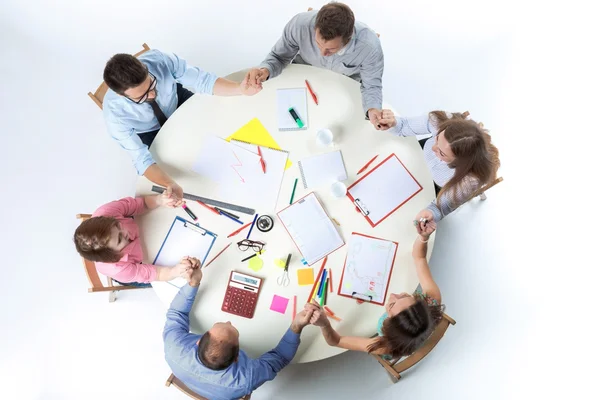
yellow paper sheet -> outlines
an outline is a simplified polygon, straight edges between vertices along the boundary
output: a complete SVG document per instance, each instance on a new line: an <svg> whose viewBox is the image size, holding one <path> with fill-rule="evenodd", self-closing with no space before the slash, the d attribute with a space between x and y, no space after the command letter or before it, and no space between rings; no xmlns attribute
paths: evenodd
<svg viewBox="0 0 600 400"><path fill-rule="evenodd" d="M313 268L305 268L303 269L299 269L297 270L298 282L299 285L312 285L314 282L314 273Z"/></svg>
<svg viewBox="0 0 600 400"><path fill-rule="evenodd" d="M227 142L233 139L250 143L265 147L281 150L281 148L262 124L257 118L254 118L233 134L226 138ZM288 158L285 169L292 167L292 163Z"/></svg>

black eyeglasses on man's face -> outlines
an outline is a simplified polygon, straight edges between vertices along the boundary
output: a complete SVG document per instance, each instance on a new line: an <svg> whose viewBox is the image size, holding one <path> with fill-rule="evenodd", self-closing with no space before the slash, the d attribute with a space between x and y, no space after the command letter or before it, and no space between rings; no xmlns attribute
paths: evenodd
<svg viewBox="0 0 600 400"><path fill-rule="evenodd" d="M129 97L127 97L128 99L137 104L141 104L147 101L150 92L155 91L157 83L157 80L155 76L148 72L149 75L151 79L151 82L148 89L147 90L142 96L137 99L133 99Z"/></svg>

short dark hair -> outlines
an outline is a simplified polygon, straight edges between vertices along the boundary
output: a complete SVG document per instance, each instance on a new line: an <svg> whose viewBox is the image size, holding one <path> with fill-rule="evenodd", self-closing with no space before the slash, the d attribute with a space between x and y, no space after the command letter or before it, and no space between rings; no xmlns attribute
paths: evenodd
<svg viewBox="0 0 600 400"><path fill-rule="evenodd" d="M218 341L213 338L208 331L202 337L198 345L198 356L203 365L212 370L218 371L228 368L237 358L239 351L239 345L230 342Z"/></svg>
<svg viewBox="0 0 600 400"><path fill-rule="evenodd" d="M144 82L148 75L148 70L137 58L129 54L116 54L108 61L105 67L103 77L104 80L110 89L117 93L122 95L128 89L138 86Z"/></svg>
<svg viewBox="0 0 600 400"><path fill-rule="evenodd" d="M354 32L354 27L355 19L352 10L345 4L336 2L332 2L322 7L319 11L317 15L315 27L319 30L320 35L327 41L331 40L337 37L342 37L344 44L348 43Z"/></svg>
<svg viewBox="0 0 600 400"><path fill-rule="evenodd" d="M423 345L429 337L442 317L444 305L429 305L424 297L416 296L416 303L392 317L387 318L384 322L382 328L383 336L378 337L377 340L368 347L368 352L372 352L379 349L383 349L388 354L395 358L410 355Z"/></svg>
<svg viewBox="0 0 600 400"><path fill-rule="evenodd" d="M113 263L119 261L122 257L119 253L108 247L111 236L112 227L118 227L119 223L115 218L102 216L90 218L81 223L75 232L73 239L78 253L84 258L90 261L98 262Z"/></svg>

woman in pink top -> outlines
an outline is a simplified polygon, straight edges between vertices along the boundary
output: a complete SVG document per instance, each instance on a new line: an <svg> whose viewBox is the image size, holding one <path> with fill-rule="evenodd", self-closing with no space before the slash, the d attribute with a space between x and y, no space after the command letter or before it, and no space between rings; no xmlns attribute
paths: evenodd
<svg viewBox="0 0 600 400"><path fill-rule="evenodd" d="M185 256L177 266L159 266L143 263L143 256L141 242L139 235L139 228L132 217L145 213L160 206L172 206L175 201L172 194L165 192L164 194L134 198L128 197L103 205L94 212L91 218L83 222L75 231L74 240L77 250L83 258L95 262L98 272L110 277L121 283L148 283L154 281L168 281L180 276L184 277L191 267L190 261Z"/></svg>

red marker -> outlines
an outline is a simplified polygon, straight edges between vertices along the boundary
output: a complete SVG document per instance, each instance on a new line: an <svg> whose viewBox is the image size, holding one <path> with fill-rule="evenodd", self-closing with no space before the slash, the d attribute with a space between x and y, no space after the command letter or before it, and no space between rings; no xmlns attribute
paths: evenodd
<svg viewBox="0 0 600 400"><path fill-rule="evenodd" d="M266 173L266 165L264 160L262 154L260 147L261 146L257 146L258 151L260 158L260 162L262 167L263 173Z"/></svg>
<svg viewBox="0 0 600 400"><path fill-rule="evenodd" d="M219 211L218 211L212 207L211 207L206 204L202 202L197 200L198 203L203 206L210 210L218 215L220 215Z"/></svg>
<svg viewBox="0 0 600 400"><path fill-rule="evenodd" d="M308 81L306 79L305 81L306 85L316 105L318 105L318 101L316 96L312 90L312 89Z"/></svg>

